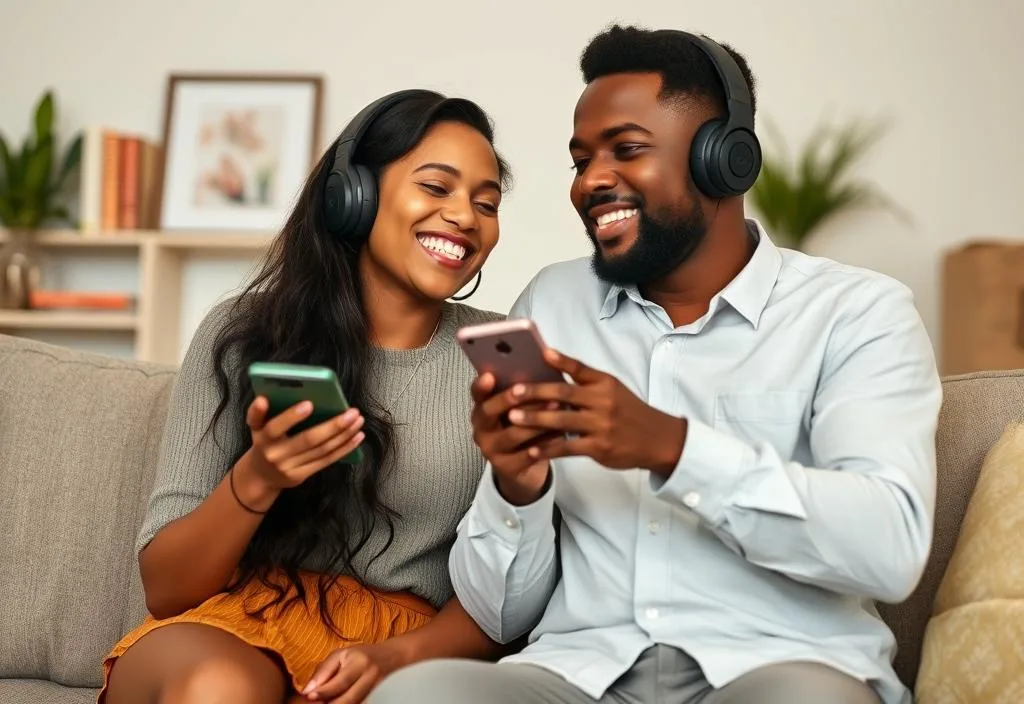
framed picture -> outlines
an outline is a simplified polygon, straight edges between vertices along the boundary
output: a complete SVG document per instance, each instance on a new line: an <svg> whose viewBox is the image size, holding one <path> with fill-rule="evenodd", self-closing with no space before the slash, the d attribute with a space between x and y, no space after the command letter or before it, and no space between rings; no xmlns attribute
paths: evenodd
<svg viewBox="0 0 1024 704"><path fill-rule="evenodd" d="M169 76L163 132L164 163L160 192L159 227L169 229L275 231L282 226L318 154L323 78L309 75L176 75Z"/></svg>

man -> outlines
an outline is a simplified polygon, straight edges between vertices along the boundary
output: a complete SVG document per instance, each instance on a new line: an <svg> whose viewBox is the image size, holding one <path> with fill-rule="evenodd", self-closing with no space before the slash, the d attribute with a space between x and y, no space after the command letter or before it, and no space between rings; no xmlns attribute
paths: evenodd
<svg viewBox="0 0 1024 704"><path fill-rule="evenodd" d="M726 118L729 107L713 63L692 39L680 33L615 27L593 39L581 58L586 87L577 105L570 150L577 170L570 196L595 247L592 259L550 265L532 280L510 314L533 319L552 351L548 361L573 379L571 384L526 384L495 394L489 374L474 384L476 440L490 462L451 556L452 579L463 605L493 639L508 643L529 632L528 646L499 663L437 661L398 672L370 699L375 703L507 702L728 704L909 702L911 698L891 667L895 638L874 610L873 601L899 602L910 594L922 573L931 544L935 478L934 437L942 394L932 349L907 287L882 275L776 247L758 223L745 217L742 193L760 162L756 148L739 148L725 165L734 175L716 176L693 144L708 119ZM743 99L753 115L753 81L743 58L730 49L736 81L734 116L741 126Z"/></svg>

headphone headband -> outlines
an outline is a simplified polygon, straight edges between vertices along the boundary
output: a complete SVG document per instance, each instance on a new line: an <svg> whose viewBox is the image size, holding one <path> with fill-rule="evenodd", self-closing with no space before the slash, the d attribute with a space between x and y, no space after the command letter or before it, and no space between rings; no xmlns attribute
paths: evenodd
<svg viewBox="0 0 1024 704"><path fill-rule="evenodd" d="M721 45L706 37L675 29L665 29L656 33L681 36L698 48L712 63L724 92L726 113L725 119L713 119L701 126L693 140L690 157L690 172L698 188L709 197L720 198L741 195L752 187L759 173L762 159L760 143L754 131L753 100L750 89L737 63Z"/></svg>
<svg viewBox="0 0 1024 704"><path fill-rule="evenodd" d="M748 86L735 61L721 45L703 36L691 35L693 39L708 55L718 74L724 90L729 118L729 128L743 128L753 131L753 119L752 100Z"/></svg>
<svg viewBox="0 0 1024 704"><path fill-rule="evenodd" d="M408 98L429 95L438 95L430 91L415 89L408 89L391 93L375 100L360 110L344 129L338 139L332 170L350 169L355 150L365 133L374 122L378 116L384 113L396 104Z"/></svg>
<svg viewBox="0 0 1024 704"><path fill-rule="evenodd" d="M407 89L386 95L365 106L348 124L339 136L334 152L334 158L324 187L323 202L325 224L329 232L343 241L357 248L364 242L372 227L378 206L376 179L367 167L354 163L354 156L359 144L366 132L378 117L400 102L412 97L444 97L434 91L418 89Z"/></svg>
<svg viewBox="0 0 1024 704"><path fill-rule="evenodd" d="M752 99L749 88L736 62L722 46L709 38L682 30L666 29L658 32L679 35L698 47L707 56L715 70L724 92L729 128L741 128L753 131L753 122Z"/></svg>

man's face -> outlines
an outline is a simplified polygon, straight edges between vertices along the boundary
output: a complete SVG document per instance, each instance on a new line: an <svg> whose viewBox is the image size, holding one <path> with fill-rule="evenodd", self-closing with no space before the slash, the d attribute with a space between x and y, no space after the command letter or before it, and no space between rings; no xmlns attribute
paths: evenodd
<svg viewBox="0 0 1024 704"><path fill-rule="evenodd" d="M660 101L661 78L657 73L616 74L594 80L585 90L577 104L570 150L575 170L570 196L595 247L593 267L600 278L623 285L640 284L660 279L693 255L708 229L700 199L689 173L689 151L691 142L702 121L700 106L687 107Z"/></svg>

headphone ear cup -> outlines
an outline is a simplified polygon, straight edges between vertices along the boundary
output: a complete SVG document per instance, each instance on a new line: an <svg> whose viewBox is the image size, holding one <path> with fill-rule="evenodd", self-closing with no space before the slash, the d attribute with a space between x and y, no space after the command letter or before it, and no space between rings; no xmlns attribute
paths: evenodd
<svg viewBox="0 0 1024 704"><path fill-rule="evenodd" d="M361 245L368 238L377 214L378 202L377 185L375 177L369 169L359 164L352 166L351 202L350 211L352 218L351 230L348 235L348 239L357 245Z"/></svg>
<svg viewBox="0 0 1024 704"><path fill-rule="evenodd" d="M344 230L346 208L345 203L345 179L343 173L333 170L328 174L324 191L324 216L326 228L332 235L341 236Z"/></svg>
<svg viewBox="0 0 1024 704"><path fill-rule="evenodd" d="M350 171L338 170L332 171L328 176L324 192L325 206L324 211L326 227L330 233L342 240L357 246L362 244L368 235L376 216L377 200L376 181L369 169L360 165L354 165Z"/></svg>
<svg viewBox="0 0 1024 704"><path fill-rule="evenodd" d="M693 140L690 156L690 169L694 181L700 191L710 198L721 198L742 195L750 189L758 177L762 161L761 147L757 136L743 129L735 129L723 134L726 122L715 118L702 125Z"/></svg>
<svg viewBox="0 0 1024 704"><path fill-rule="evenodd" d="M727 194L720 186L721 180L718 170L720 165L718 144L721 131L726 122L721 119L713 119L707 121L700 127L692 141L689 162L691 176L697 188L709 198L722 198Z"/></svg>
<svg viewBox="0 0 1024 704"><path fill-rule="evenodd" d="M762 161L761 147L756 135L744 129L735 129L725 135L717 150L718 175L723 189L731 195L740 195L746 193L754 184L759 174Z"/></svg>

